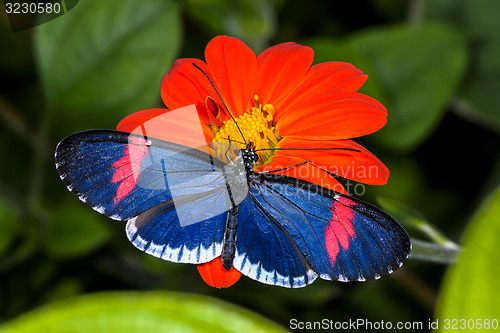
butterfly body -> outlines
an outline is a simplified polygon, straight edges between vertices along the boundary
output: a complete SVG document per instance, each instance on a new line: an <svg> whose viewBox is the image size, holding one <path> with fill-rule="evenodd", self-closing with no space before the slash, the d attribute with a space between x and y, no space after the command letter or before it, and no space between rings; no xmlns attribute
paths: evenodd
<svg viewBox="0 0 500 333"><path fill-rule="evenodd" d="M201 151L173 143L123 132L102 130L93 130L74 134L61 141L56 150L56 168L71 192L99 212L117 220L127 221L126 232L129 239L137 248L152 255L169 261L196 264L205 263L221 256L224 269L233 267L245 275L260 282L287 287L302 287L311 283L318 277L329 280L346 281L376 279L399 268L408 256L411 246L409 238L403 228L387 214L364 202L302 180L271 173L255 173L252 168L258 157L251 147L238 151L235 158L223 161Z"/></svg>
<svg viewBox="0 0 500 333"><path fill-rule="evenodd" d="M238 208L237 206L230 209L227 216L227 222L225 227L222 250L221 254L222 264L225 269L229 271L233 267L233 263L236 249L236 234L238 222Z"/></svg>

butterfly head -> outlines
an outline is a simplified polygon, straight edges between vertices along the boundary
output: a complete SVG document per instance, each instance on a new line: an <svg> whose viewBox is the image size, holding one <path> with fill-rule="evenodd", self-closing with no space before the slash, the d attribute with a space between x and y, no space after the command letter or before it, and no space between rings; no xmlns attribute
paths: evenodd
<svg viewBox="0 0 500 333"><path fill-rule="evenodd" d="M249 174L253 173L253 167L259 160L259 155L256 153L255 148L252 143L248 143L246 148L241 151L242 156L247 174Z"/></svg>

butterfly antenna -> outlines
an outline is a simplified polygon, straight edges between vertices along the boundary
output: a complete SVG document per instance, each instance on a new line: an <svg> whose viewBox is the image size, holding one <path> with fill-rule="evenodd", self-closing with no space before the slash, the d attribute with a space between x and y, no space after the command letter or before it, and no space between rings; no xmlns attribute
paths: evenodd
<svg viewBox="0 0 500 333"><path fill-rule="evenodd" d="M141 128L143 135L144 139L147 141L149 141L149 139L146 133L146 130L144 124L141 124Z"/></svg>
<svg viewBox="0 0 500 333"><path fill-rule="evenodd" d="M340 150L357 152L361 153L361 150L350 148L343 148L337 147L334 147L330 148L264 148L256 150L256 151L271 150L275 151L278 150L301 150L305 151L312 150L323 150L327 151L332 150Z"/></svg>
<svg viewBox="0 0 500 333"><path fill-rule="evenodd" d="M218 91L210 78L199 66L194 63L191 64L197 68L197 69L201 71L208 80L216 92L220 99L225 109L229 114L231 118L235 124L243 139L245 146L248 146L243 134L235 119L227 107L219 92Z"/></svg>

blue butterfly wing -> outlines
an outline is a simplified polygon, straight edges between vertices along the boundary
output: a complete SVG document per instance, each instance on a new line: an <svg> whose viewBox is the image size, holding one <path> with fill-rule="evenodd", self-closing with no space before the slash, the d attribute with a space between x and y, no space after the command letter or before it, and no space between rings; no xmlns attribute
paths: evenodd
<svg viewBox="0 0 500 333"><path fill-rule="evenodd" d="M224 228L230 201L226 186L226 180L222 171L224 164L211 156L200 151L172 143L122 132L107 130L92 130L71 135L60 142L56 149L56 168L69 190L97 211L117 220L127 220L127 234L132 243L140 249L157 257L176 262L200 263L209 261L220 255Z"/></svg>
<svg viewBox="0 0 500 333"><path fill-rule="evenodd" d="M267 208L259 203L260 197L250 194L239 206L235 257L233 261L233 266L244 275L263 283L287 287L302 287L313 282L317 276L310 266L300 247L295 242L292 235L287 232L283 225L283 221L279 221L267 211Z"/></svg>
<svg viewBox="0 0 500 333"><path fill-rule="evenodd" d="M251 182L251 188L249 198L241 203L237 237L237 255L234 266L243 273L261 282L289 287L300 287L311 283L316 276L329 280L346 281L376 279L399 268L407 257L411 248L409 237L403 228L387 214L377 208L354 198L343 195L307 182L285 176L261 174Z"/></svg>
<svg viewBox="0 0 500 333"><path fill-rule="evenodd" d="M162 259L174 262L198 264L207 262L221 255L224 229L227 217L227 212L196 223L185 225L180 224L173 201L168 201L153 207L147 211L131 219L127 223L126 230L127 236L132 243L139 249L149 254Z"/></svg>

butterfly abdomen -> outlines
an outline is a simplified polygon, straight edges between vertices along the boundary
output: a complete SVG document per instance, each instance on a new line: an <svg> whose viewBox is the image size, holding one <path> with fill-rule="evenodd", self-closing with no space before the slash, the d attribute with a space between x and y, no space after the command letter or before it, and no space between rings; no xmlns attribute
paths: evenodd
<svg viewBox="0 0 500 333"><path fill-rule="evenodd" d="M235 255L236 245L236 232L238 221L237 217L238 213L238 208L234 207L228 211L227 220L225 229L224 234L222 251L221 258L224 269L229 270L232 268Z"/></svg>

